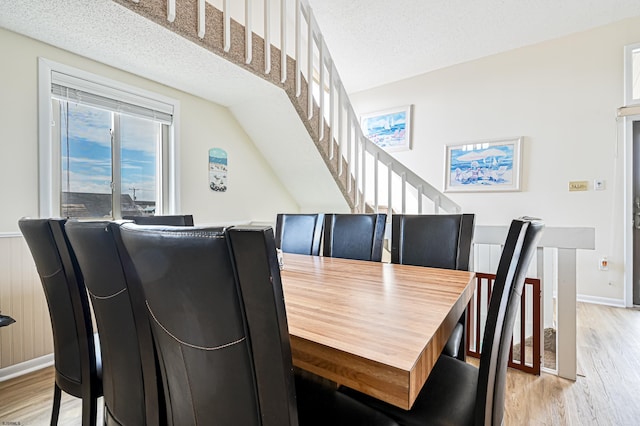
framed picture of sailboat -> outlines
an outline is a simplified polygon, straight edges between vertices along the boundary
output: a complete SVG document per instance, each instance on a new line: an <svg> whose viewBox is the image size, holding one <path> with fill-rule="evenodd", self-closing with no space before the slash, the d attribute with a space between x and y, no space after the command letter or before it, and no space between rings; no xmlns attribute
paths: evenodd
<svg viewBox="0 0 640 426"><path fill-rule="evenodd" d="M403 151L411 149L411 119L412 105L407 105L401 107L365 114L361 116L361 125L364 135L377 145L387 151Z"/></svg>
<svg viewBox="0 0 640 426"><path fill-rule="evenodd" d="M445 151L445 168L444 191L449 192L514 191L520 191L520 183L521 147L524 137L511 138L472 142L456 145L447 145Z"/></svg>

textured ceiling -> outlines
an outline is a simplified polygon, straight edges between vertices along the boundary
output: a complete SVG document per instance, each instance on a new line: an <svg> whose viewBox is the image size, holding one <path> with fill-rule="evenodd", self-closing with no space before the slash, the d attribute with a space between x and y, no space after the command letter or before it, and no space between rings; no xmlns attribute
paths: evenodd
<svg viewBox="0 0 640 426"><path fill-rule="evenodd" d="M309 0L347 91L351 93L486 56L552 39L640 15L640 0L347 0Z"/></svg>
<svg viewBox="0 0 640 426"><path fill-rule="evenodd" d="M13 31L129 72L213 101L226 106L242 103L255 96L266 95L277 90L273 85L252 75L247 71L205 50L193 43L150 21L110 0L32 0L26 1L0 0L0 26Z"/></svg>

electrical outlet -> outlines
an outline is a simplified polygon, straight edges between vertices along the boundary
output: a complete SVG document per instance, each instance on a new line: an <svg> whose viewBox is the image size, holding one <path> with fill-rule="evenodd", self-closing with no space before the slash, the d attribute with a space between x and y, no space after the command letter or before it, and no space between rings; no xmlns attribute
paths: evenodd
<svg viewBox="0 0 640 426"><path fill-rule="evenodd" d="M607 271L609 268L608 260L606 256L604 257L602 257L599 262L599 270L603 271Z"/></svg>

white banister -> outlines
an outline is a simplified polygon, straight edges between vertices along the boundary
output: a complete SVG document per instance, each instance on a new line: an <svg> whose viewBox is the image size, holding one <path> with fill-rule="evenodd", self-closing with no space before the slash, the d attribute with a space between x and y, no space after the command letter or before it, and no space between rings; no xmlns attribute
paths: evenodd
<svg viewBox="0 0 640 426"><path fill-rule="evenodd" d="M389 212L396 206L404 213L420 213L431 210L425 203L425 198L433 202L433 212L461 212L461 208L443 193L410 170L395 158L364 136L357 116L349 99L308 0L279 0L280 14L279 37L272 37L272 19L278 19L271 0L244 0L244 13L231 8L240 6L243 2L227 0L217 0L218 4L222 4L223 20L223 51L230 53L232 43L231 24L237 22L244 27L244 65L253 65L253 34L263 36L264 50L264 74L270 75L272 71L271 55L273 42L280 44L280 75L275 78L275 82L287 83L287 37L292 33L295 53L295 94L299 99L304 89L306 97L306 120L315 119L316 112L318 122L312 131L314 138L326 145L326 153L331 163L335 164L337 147L337 175L352 208L367 210L367 205L372 203L376 210L380 207L378 203L379 197L387 198ZM206 0L197 0L197 36L203 40L206 30ZM167 21L172 22L176 19L176 0L167 0ZM371 162L379 162L388 168L388 173L379 174L378 165L370 167ZM258 34L260 28L254 28L254 17L263 21L263 34ZM253 13L263 13L259 17ZM308 87L303 87L305 80Z"/></svg>
<svg viewBox="0 0 640 426"><path fill-rule="evenodd" d="M556 275L549 278L557 282L557 293L556 312L557 318L556 357L557 375L572 380L576 380L576 312L577 250L595 250L595 228L546 227L538 244L537 262L529 269L541 279L548 278L552 271L556 269ZM505 242L508 226L480 226L476 225L474 235L473 265L475 270L479 272L494 272L480 269L486 269L486 265L491 264L495 269L496 265L495 260L488 261L482 258L482 251L478 248L483 245L500 246ZM542 285L543 291L543 298L541 318L544 328L545 309L553 309L553 285ZM557 251L556 261L558 267L547 266L545 262L544 249L553 249Z"/></svg>

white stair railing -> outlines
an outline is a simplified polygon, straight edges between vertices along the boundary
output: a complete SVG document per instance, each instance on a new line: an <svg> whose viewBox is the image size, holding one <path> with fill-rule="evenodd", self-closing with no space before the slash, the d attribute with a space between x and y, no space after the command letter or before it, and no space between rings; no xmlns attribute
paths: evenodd
<svg viewBox="0 0 640 426"><path fill-rule="evenodd" d="M252 33L261 36L265 75L272 73L272 46L280 49L280 74L277 81L286 86L289 75L287 71L287 57L295 59L295 92L298 97L305 95L307 120L318 123L316 138L328 146L329 160L336 161L338 178L346 185L346 195L355 211L377 211L382 208L389 212L412 213L461 213L460 206L364 136L357 116L354 111L341 79L307 0L247 0L241 1L221 0L206 0L213 6L223 12L223 27L224 53L232 51L232 43L238 41L232 37L232 22L236 22L245 27L245 37L238 39L244 44L245 64L250 65L255 62ZM197 33L201 39L205 37L205 0L178 0L192 2L197 1L198 14ZM174 22L176 11L176 0L167 0L167 21Z"/></svg>

